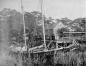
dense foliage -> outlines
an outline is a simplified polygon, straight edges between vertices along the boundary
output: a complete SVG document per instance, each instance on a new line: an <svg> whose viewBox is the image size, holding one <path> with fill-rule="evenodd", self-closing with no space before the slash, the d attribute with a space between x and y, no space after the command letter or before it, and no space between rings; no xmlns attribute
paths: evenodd
<svg viewBox="0 0 86 66"><path fill-rule="evenodd" d="M0 11L0 15L4 17L4 16L7 17L6 21L9 25L9 41L10 45L15 45L16 47L19 46L23 47L24 45L24 32L23 25L22 14L14 10L7 9L3 9L5 10ZM65 25L69 27L64 27L57 30L57 33L60 38L64 37L68 37L70 35L67 33L65 34L64 32L70 32L71 30L67 28L70 27L71 27L72 30L74 30L74 32L82 32L86 31L85 25L86 19L84 18L78 18L74 20L71 20L67 18L57 19L52 19L51 17L47 18L48 17L44 16L45 20L44 18L45 25L44 23L45 27L46 39L49 40L51 40L51 37L54 36L53 33L53 28L55 27L54 24L56 24L60 22ZM39 12L35 11L33 12L25 12L24 18L25 18L26 33L27 35L26 34L27 40L27 46L30 47L41 45L43 42L43 36L42 27L42 23L41 18L42 20L41 13ZM76 53L78 52L70 52L66 53L62 52L58 52L60 53L57 53L55 60L56 58L56 64L57 62L61 63L66 64L69 62L70 63L74 63L72 62L73 60L77 63L78 63L82 61L77 62L79 61L76 61L77 60L84 57L85 58L86 55L84 51L84 54L80 52ZM84 36L82 37L80 38L84 40L86 39L85 34L85 33L80 34L78 33L73 34L75 33L71 34L71 38L73 35L73 37L80 36ZM86 62L86 60L85 59L81 59L85 62ZM0 20L1 22L1 18ZM80 53L82 54L79 54Z"/></svg>

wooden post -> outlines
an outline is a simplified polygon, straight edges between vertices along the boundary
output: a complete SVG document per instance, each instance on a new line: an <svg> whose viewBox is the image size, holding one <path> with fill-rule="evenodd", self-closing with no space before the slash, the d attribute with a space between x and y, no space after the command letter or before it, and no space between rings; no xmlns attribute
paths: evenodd
<svg viewBox="0 0 86 66"><path fill-rule="evenodd" d="M54 54L54 66L55 66L56 59L55 61L56 58L56 55L57 51L55 49Z"/></svg>
<svg viewBox="0 0 86 66"><path fill-rule="evenodd" d="M23 60L22 62L22 54L19 52L18 56L19 64L17 65L22 66L23 62L22 64Z"/></svg>

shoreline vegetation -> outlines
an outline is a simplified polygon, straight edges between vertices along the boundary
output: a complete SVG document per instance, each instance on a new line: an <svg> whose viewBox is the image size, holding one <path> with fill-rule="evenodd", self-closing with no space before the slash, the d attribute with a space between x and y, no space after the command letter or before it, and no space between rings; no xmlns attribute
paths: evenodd
<svg viewBox="0 0 86 66"><path fill-rule="evenodd" d="M30 64L32 66L42 66L43 63L43 66L49 66L49 64L50 63L51 63L50 65L59 66L85 66L86 64L86 47L84 46L85 47L80 47L75 50L69 52L69 51L66 52L62 51L58 51L56 54L54 60L52 56L48 57L47 56L49 55L45 54L42 55L45 55L44 60L41 61L43 62L39 62L33 59L28 59L29 57L28 52L23 53L17 52L13 52L9 49L11 46L16 47L23 47L24 45L24 36L23 27L22 18L22 14L16 11L17 10L6 9L6 8L1 11L0 12L0 30L3 30L1 31L0 32L0 46L1 44L0 49L0 66L27 66L29 65L29 60L33 60L35 61L34 63L32 62L34 64ZM48 17L44 16L45 18L44 20L45 24L46 40L50 40L49 41L53 40L52 38L53 34L53 30L57 24L61 22L63 26L67 26L69 27L64 28L64 27L59 29L57 32L57 33L60 38L64 37L69 36L69 34L65 34L62 32L69 31L71 30L69 29L67 28L70 27L71 27L72 32L74 30L76 32L84 32L86 31L85 24L86 20L85 16L84 18L79 18L72 20L71 20L67 18L57 19L59 18L55 19L51 18L53 17L46 18ZM26 35L28 39L27 40L27 46L31 48L32 47L38 46L43 43L43 38L42 27L41 18L42 20L41 14L40 12L34 11L32 12L25 12L24 18L25 18L26 27L26 31L27 35ZM80 39L76 38L76 40L80 45L84 45L86 44L86 40L84 39L86 39L85 34L81 33L82 34L77 33L75 34L71 34L72 38L73 37L83 36L82 38L80 37ZM47 41L46 43L48 44L49 42Z"/></svg>

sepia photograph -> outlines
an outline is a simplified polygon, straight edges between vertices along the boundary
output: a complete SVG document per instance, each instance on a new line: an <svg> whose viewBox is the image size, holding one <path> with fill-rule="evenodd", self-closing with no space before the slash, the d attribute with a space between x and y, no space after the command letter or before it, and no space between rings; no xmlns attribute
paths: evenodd
<svg viewBox="0 0 86 66"><path fill-rule="evenodd" d="M0 0L0 66L86 66L86 26L86 0Z"/></svg>

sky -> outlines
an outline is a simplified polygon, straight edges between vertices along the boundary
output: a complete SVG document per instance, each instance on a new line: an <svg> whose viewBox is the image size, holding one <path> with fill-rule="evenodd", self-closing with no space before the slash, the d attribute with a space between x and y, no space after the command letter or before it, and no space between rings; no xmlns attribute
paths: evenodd
<svg viewBox="0 0 86 66"><path fill-rule="evenodd" d="M69 19L73 19L81 17L86 17L86 0L43 0L44 1L43 4L43 12L47 17L60 18L68 17ZM29 12L34 11L40 11L41 6L40 8L40 2L41 0L23 0L23 2L24 10ZM20 4L20 0L0 0L0 10L2 10L4 8L16 9L17 11L21 11Z"/></svg>

